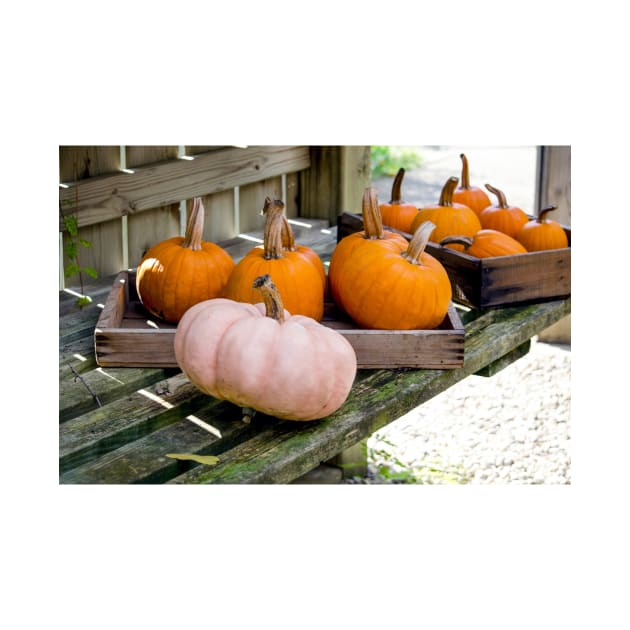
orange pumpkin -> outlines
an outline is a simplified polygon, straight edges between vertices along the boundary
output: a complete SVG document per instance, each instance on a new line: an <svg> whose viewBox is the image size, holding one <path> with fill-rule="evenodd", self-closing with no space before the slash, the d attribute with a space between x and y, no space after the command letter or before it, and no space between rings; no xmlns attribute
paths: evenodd
<svg viewBox="0 0 630 630"><path fill-rule="evenodd" d="M552 211L557 209L557 206L550 205L540 210L536 219L528 221L520 230L515 238L530 252L564 248L569 246L567 234L562 226L557 222L547 218L547 214Z"/></svg>
<svg viewBox="0 0 630 630"><path fill-rule="evenodd" d="M471 237L482 228L476 213L467 206L460 203L453 202L453 194L458 182L457 177L450 177L444 185L437 205L429 205L422 208L412 223L411 230L413 234L423 222L429 221L436 225L434 231L430 236L430 240L437 242L448 236L457 235L462 235ZM463 245L453 245L453 249L463 251Z"/></svg>
<svg viewBox="0 0 630 630"><path fill-rule="evenodd" d="M401 189L405 168L400 168L395 177L392 187L391 200L387 203L380 204L380 210L383 224L387 226L407 233L411 233L411 225L419 210L417 206L402 200Z"/></svg>
<svg viewBox="0 0 630 630"><path fill-rule="evenodd" d="M364 232L353 233L341 240L333 252L329 268L330 287L338 305L361 327L371 329L405 330L414 329L433 329L440 325L447 313L451 298L452 290L448 275L439 261L424 251L430 234L435 228L434 224L427 222L420 226L409 243L397 235L383 230L376 194L373 189L366 189L363 200Z"/></svg>
<svg viewBox="0 0 630 630"><path fill-rule="evenodd" d="M352 346L340 333L324 326L310 318L298 315L293 316L284 308L279 293L268 275L255 279L253 288L262 292L262 300L255 305L219 298L205 301L188 310L178 325L174 339L174 351L178 365L193 384L203 392L221 400L227 400L244 408L248 417L252 409L287 420L308 421L324 417L334 412L344 403L352 387L357 369L356 355Z"/></svg>
<svg viewBox="0 0 630 630"><path fill-rule="evenodd" d="M507 235L496 230L486 229L482 229L471 238L462 236L455 236L447 237L440 242L440 245L449 247L454 243L463 244L465 254L479 258L485 258L527 253L527 250L518 241Z"/></svg>
<svg viewBox="0 0 630 630"><path fill-rule="evenodd" d="M331 297L337 306L342 310L348 312L345 303L346 294L350 291L343 271L351 262L355 265L362 266L362 260L375 256L391 253L401 254L407 249L408 243L406 239L399 234L383 229L382 221L376 191L372 188L366 188L363 195L362 206L362 211L364 230L347 235L339 241L332 254L328 270L328 280Z"/></svg>
<svg viewBox="0 0 630 630"><path fill-rule="evenodd" d="M200 198L196 197L193 202L184 237L174 237L156 244L147 251L137 268L136 279L136 288L143 306L152 314L158 318L176 324L188 308L201 301L220 296L235 265L234 261L226 251L216 244L202 241L204 218L204 209Z"/></svg>
<svg viewBox="0 0 630 630"><path fill-rule="evenodd" d="M467 206L473 210L477 215L485 208L491 205L491 200L484 190L476 186L471 186L470 182L468 161L466 155L462 153L460 157L462 161L461 184L457 187L453 193L453 201Z"/></svg>
<svg viewBox="0 0 630 630"><path fill-rule="evenodd" d="M265 216L264 237L264 245L254 247L238 262L230 276L224 291L224 297L235 301L255 304L260 301L260 295L253 286L255 278L268 274L273 278L286 308L291 314L308 316L319 321L323 316L326 275L322 261L311 248L295 244L292 230L284 215L284 203L279 200L272 200L267 196L262 212Z"/></svg>
<svg viewBox="0 0 630 630"><path fill-rule="evenodd" d="M515 238L522 226L530 220L528 216L520 207L508 205L505 194L500 190L495 188L489 184L485 185L489 191L497 196L497 203L489 206L480 212L479 219L483 228L497 230Z"/></svg>

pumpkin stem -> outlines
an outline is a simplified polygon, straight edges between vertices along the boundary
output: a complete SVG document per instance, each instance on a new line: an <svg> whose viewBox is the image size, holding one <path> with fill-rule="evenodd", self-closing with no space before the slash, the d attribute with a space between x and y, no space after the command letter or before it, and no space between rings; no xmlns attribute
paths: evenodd
<svg viewBox="0 0 630 630"><path fill-rule="evenodd" d="M421 265L421 255L424 251L429 240L430 235L436 227L436 225L430 221L423 221L414 233L406 251L400 254L411 264Z"/></svg>
<svg viewBox="0 0 630 630"><path fill-rule="evenodd" d="M392 190L390 204L400 204L402 198L401 193L401 189L403 178L405 173L405 169L401 167L398 171L396 175L392 186Z"/></svg>
<svg viewBox="0 0 630 630"><path fill-rule="evenodd" d="M492 193L497 196L498 200L498 207L503 208L508 208L509 206L506 200L505 194L500 190L494 187L489 184L485 184L485 187Z"/></svg>
<svg viewBox="0 0 630 630"><path fill-rule="evenodd" d="M191 213L188 220L184 239L180 246L191 249L193 251L197 251L202 249L201 245L204 222L204 208L200 197L195 197L192 204Z"/></svg>
<svg viewBox="0 0 630 630"><path fill-rule="evenodd" d="M468 190L470 190L469 167L467 158L463 153L459 155L462 161L461 182L461 188Z"/></svg>
<svg viewBox="0 0 630 630"><path fill-rule="evenodd" d="M546 219L546 215L550 212L557 209L557 206L553 205L549 205L551 206L547 206L540 210L536 219L538 223L543 223Z"/></svg>
<svg viewBox="0 0 630 630"><path fill-rule="evenodd" d="M382 220L376 190L368 186L364 191L362 202L362 211L364 227L364 238L372 240L380 239L384 239Z"/></svg>
<svg viewBox="0 0 630 630"><path fill-rule="evenodd" d="M453 194L456 188L459 181L457 177L450 177L444 185L441 192L438 204L440 206L452 206L453 202L452 201Z"/></svg>
<svg viewBox="0 0 630 630"><path fill-rule="evenodd" d="M444 238L440 241L440 245L443 246L453 243L454 244L460 244L464 246L465 250L469 248L473 244L473 239L462 235L463 236L448 236Z"/></svg>
<svg viewBox="0 0 630 630"><path fill-rule="evenodd" d="M272 200L267 196L262 212L265 217L264 236L264 258L268 260L273 259L278 259L284 257L282 252L284 238L290 228L283 215L284 205L282 201L278 200Z"/></svg>
<svg viewBox="0 0 630 630"><path fill-rule="evenodd" d="M284 306L280 294L268 273L258 277L254 280L253 287L261 291L266 310L266 316L274 319L280 323L284 322Z"/></svg>

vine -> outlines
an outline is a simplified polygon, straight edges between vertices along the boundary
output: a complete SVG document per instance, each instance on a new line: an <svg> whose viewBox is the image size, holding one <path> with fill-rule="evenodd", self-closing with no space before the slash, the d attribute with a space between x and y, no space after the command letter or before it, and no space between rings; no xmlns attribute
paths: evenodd
<svg viewBox="0 0 630 630"><path fill-rule="evenodd" d="M69 278L78 274L81 295L77 299L76 304L80 309L92 303L92 298L84 294L84 288L83 273L95 279L99 276L94 268L87 266L82 266L79 261L79 254L80 248L91 248L92 244L89 240L79 237L78 228L78 220L77 213L79 209L79 202L77 164L76 158L73 165L74 174L75 194L75 210L73 214L63 215L61 200L59 206L60 214L67 236L64 240L64 251L70 263L64 268L64 277ZM70 204L69 199L65 203Z"/></svg>

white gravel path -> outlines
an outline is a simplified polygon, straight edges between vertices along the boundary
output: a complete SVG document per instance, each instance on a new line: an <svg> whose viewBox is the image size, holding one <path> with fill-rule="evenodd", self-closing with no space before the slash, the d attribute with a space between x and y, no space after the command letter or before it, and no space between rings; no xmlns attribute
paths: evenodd
<svg viewBox="0 0 630 630"><path fill-rule="evenodd" d="M401 482L443 484L448 483L493 484L571 484L570 434L571 362L570 347L539 342L534 337L530 352L492 377L471 376L377 432L368 441L368 477L348 481L348 483L392 483Z"/></svg>

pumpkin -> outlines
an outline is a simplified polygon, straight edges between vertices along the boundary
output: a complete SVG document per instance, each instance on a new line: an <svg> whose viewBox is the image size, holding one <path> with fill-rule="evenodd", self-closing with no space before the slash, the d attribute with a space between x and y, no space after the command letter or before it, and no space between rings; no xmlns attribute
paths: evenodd
<svg viewBox="0 0 630 630"><path fill-rule="evenodd" d="M322 418L336 411L345 401L353 384L357 368L356 356L353 347L341 334L305 316L291 315L283 306L279 292L268 274L255 279L252 288L262 293L263 302L254 305L221 298L207 300L189 309L178 324L174 339L174 349L177 362L183 372L199 390L216 398L229 401L246 409L253 409L282 419L306 421Z"/></svg>
<svg viewBox="0 0 630 630"><path fill-rule="evenodd" d="M138 295L144 307L157 318L176 324L188 308L201 301L220 296L236 263L226 251L216 244L202 240L204 220L204 208L200 198L196 197L193 202L184 237L179 236L162 241L149 249L138 264L136 275L136 287Z"/></svg>
<svg viewBox="0 0 630 630"><path fill-rule="evenodd" d="M476 186L471 186L470 182L468 161L466 155L462 153L460 157L462 161L461 180L461 184L457 187L453 193L453 201L467 206L473 210L477 215L485 208L491 205L491 200L484 190Z"/></svg>
<svg viewBox="0 0 630 630"><path fill-rule="evenodd" d="M475 212L465 205L453 201L453 194L458 182L457 177L450 177L443 186L437 205L429 205L422 208L412 223L411 230L413 234L423 222L429 221L435 224L435 230L430 236L430 240L437 242L448 236L455 235L462 235L471 237L482 228L479 220ZM453 245L453 249L463 251L463 245Z"/></svg>
<svg viewBox="0 0 630 630"><path fill-rule="evenodd" d="M363 230L347 235L338 242L331 256L328 271L328 283L331 297L337 306L346 313L345 296L352 291L345 279L345 270L351 263L356 266L362 267L362 260L393 252L399 254L407 250L408 242L404 237L389 230L384 230L376 191L372 188L365 188L362 203Z"/></svg>
<svg viewBox="0 0 630 630"><path fill-rule="evenodd" d="M427 222L420 226L409 242L383 230L376 193L373 189L365 189L363 205L365 230L348 236L341 240L333 252L329 268L329 276L331 292L338 305L362 328L395 330L432 329L440 325L447 313L451 298L452 290L448 275L439 261L424 251L434 224Z"/></svg>
<svg viewBox="0 0 630 630"><path fill-rule="evenodd" d="M417 206L402 200L401 191L402 182L404 177L405 169L400 167L395 177L392 187L391 200L380 205L380 210L383 224L391 228L399 230L407 233L411 233L411 225L419 210Z"/></svg>
<svg viewBox="0 0 630 630"><path fill-rule="evenodd" d="M486 229L482 229L471 238L463 236L455 236L447 237L440 242L441 246L449 247L454 243L462 244L464 247L464 253L479 258L485 258L527 253L527 250L515 239L503 233L496 230Z"/></svg>
<svg viewBox="0 0 630 630"><path fill-rule="evenodd" d="M540 210L536 219L531 220L524 224L516 236L517 239L529 252L565 248L569 246L567 234L562 226L558 222L547 218L547 214L552 211L557 209L557 206L550 205Z"/></svg>
<svg viewBox="0 0 630 630"><path fill-rule="evenodd" d="M483 228L497 230L515 238L522 226L530 220L528 216L520 207L508 205L505 194L500 190L495 188L489 184L486 184L486 188L492 193L497 196L497 203L489 206L480 212L479 219Z"/></svg>
<svg viewBox="0 0 630 630"><path fill-rule="evenodd" d="M304 315L320 321L323 316L326 281L326 273L322 262L318 255L309 247L295 244L293 232L284 215L284 203L279 200L273 200L267 197L262 212L265 217L263 245L252 248L236 265L227 283L223 297L236 301L254 304L260 301L260 296L253 286L254 279L267 273L273 278L287 310L294 315Z"/></svg>

